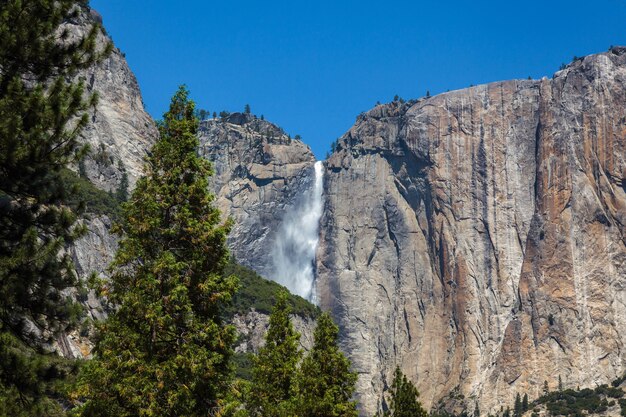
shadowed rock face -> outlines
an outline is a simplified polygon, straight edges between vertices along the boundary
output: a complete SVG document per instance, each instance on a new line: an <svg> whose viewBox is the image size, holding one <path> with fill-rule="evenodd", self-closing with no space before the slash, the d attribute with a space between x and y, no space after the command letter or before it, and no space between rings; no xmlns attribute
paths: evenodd
<svg viewBox="0 0 626 417"><path fill-rule="evenodd" d="M327 162L324 209L317 263L320 306L331 310L342 328L343 344L359 373L358 392L364 414L371 414L381 405L381 391L389 385L396 363L416 384L427 407L440 401L451 410L466 405L471 411L477 401L483 413L512 403L516 393L528 393L531 399L539 395L544 379L555 389L560 374L565 387L590 386L611 380L622 373L626 330L626 249L624 238L626 222L626 48L614 48L609 52L577 60L549 80L509 81L470 88L404 104L397 102L380 106L360 116L354 127L341 138L339 149ZM456 388L465 396L464 405L446 395Z"/></svg>

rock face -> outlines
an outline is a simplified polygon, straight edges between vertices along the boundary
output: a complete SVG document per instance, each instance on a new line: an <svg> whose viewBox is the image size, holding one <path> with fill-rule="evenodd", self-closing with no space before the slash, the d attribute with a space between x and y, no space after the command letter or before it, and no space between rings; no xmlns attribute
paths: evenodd
<svg viewBox="0 0 626 417"><path fill-rule="evenodd" d="M516 393L539 396L544 380L554 389L560 375L565 387L589 386L610 381L625 371L626 330L626 48L613 48L609 52L578 59L551 79L500 82L453 92L413 102L384 104L360 116L355 126L342 137L337 151L328 159L325 186L326 203L317 257L318 295L322 308L331 310L341 327L344 346L359 373L358 392L364 416L384 406L380 393L390 384L394 366L399 365L416 384L427 407L442 405L451 410L478 405L484 413L512 404Z"/></svg>
<svg viewBox="0 0 626 417"><path fill-rule="evenodd" d="M364 416L385 406L381 396L397 363L416 384L427 407L442 406L452 411L478 404L484 413L512 403L517 393L538 397L544 380L554 389L560 375L565 387L583 387L608 382L625 371L626 326L626 48L614 48L606 53L579 59L550 79L500 82L412 102L382 105L361 116L325 165L325 205L316 264L318 299L323 308L331 310L342 330L342 344L359 373L358 394ZM272 248L285 213L312 184L314 157L307 145L289 138L278 126L238 112L226 118L203 121L200 131L201 153L214 162L216 205L235 222L228 242L237 260L267 277L273 277ZM144 109L136 79L118 50L105 62L83 75L90 90L100 94L100 103L83 138L93 149L82 170L100 189L117 190L126 172L131 190L141 172L144 155L158 136L154 124ZM71 250L80 276L102 272L116 249L117 239L109 234L110 220L105 216L87 220L90 232ZM257 350L268 318L253 311L234 320L246 340L237 348L242 351ZM58 341L59 349L69 356L86 356L91 346L77 333ZM90 294L83 296L93 318L100 319L107 313ZM97 17L87 15L69 24L78 35ZM296 324L304 335L302 344L311 343L311 323Z"/></svg>
<svg viewBox="0 0 626 417"><path fill-rule="evenodd" d="M233 229L229 237L229 246L233 254L240 263L253 269L266 278L273 278L272 249L285 213L303 193L310 189L314 180L314 168L315 158L309 147L300 141L291 139L277 126L249 114L235 113L226 118L203 121L199 129L200 153L213 162L215 173L213 185L217 198L217 205L223 214L232 218L234 222Z"/></svg>
<svg viewBox="0 0 626 417"><path fill-rule="evenodd" d="M98 188L108 191L114 191L120 186L124 172L128 176L129 189L134 188L135 181L142 175L142 169L146 152L156 140L158 133L153 120L145 111L142 98L136 78L128 66L123 53L115 47L112 53L106 60L78 76L85 81L88 92L97 92L99 99L96 109L90 113L91 119L89 125L83 132L83 142L90 145L91 151L84 163L85 174ZM85 12L79 19L66 23L74 37L82 36L88 32L93 24L101 19L94 10L89 13ZM97 49L102 50L107 43L112 41L106 34L99 34L97 41Z"/></svg>
<svg viewBox="0 0 626 417"><path fill-rule="evenodd" d="M122 53L117 48L105 61L83 73L77 77L86 81L87 91L98 93L99 99L96 109L92 111L90 123L82 135L83 142L89 144L91 151L80 168L83 172L98 188L108 191L115 191L121 186L123 176L127 176L129 190L132 190L142 171L144 157L158 136L155 124L144 108L140 91L135 77L129 68ZM106 216L94 216L84 220L89 232L70 249L78 276L85 280L91 273L103 274L115 253L117 246L118 238L110 233L111 219ZM75 332L60 338L56 347L65 357L84 357L90 355L91 345L88 339ZM83 13L78 19L65 23L73 37L80 37L87 33L95 22L102 20L95 11ZM98 321L106 316L105 308L91 291L87 294L76 294L86 306L89 317ZM102 50L111 39L102 33L97 40L97 49Z"/></svg>
<svg viewBox="0 0 626 417"><path fill-rule="evenodd" d="M238 336L238 341L234 349L238 353L257 353L260 348L264 346L265 342L265 336L269 323L269 315L258 312L253 309L245 314L236 314L231 322L236 328ZM300 333L300 344L301 348L307 351L312 348L314 339L313 336L316 323L314 319L308 317L296 315L292 315L291 320L296 331Z"/></svg>

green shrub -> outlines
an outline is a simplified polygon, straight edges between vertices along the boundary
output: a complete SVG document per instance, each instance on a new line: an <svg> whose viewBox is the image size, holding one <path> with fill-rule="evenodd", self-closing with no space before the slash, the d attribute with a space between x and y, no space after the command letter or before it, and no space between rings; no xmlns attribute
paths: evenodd
<svg viewBox="0 0 626 417"><path fill-rule="evenodd" d="M251 269L241 265L231 262L225 269L224 273L227 275L233 274L239 278L240 288L233 298L231 305L227 308L225 314L227 319L238 313L245 314L252 308L261 313L270 314L278 293L284 287L275 282L264 279ZM316 318L320 312L319 308L301 297L290 294L289 299L293 314L303 317Z"/></svg>
<svg viewBox="0 0 626 417"><path fill-rule="evenodd" d="M62 177L67 188L73 188L77 192L68 198L68 203L73 209L81 210L84 208L85 213L100 215L107 215L113 219L118 219L120 212L120 201L113 195L97 188L97 187L86 178L81 177L69 169L62 170Z"/></svg>
<svg viewBox="0 0 626 417"><path fill-rule="evenodd" d="M232 357L235 370L235 374L236 378L241 379L248 381L251 381L254 356L253 353L236 352Z"/></svg>
<svg viewBox="0 0 626 417"><path fill-rule="evenodd" d="M611 404L607 398L619 399L619 403L622 409L623 414L626 409L626 400L621 398L625 395L621 389L602 384L594 389L587 388L580 390L569 389L555 392L551 392L541 397L535 401L535 404L544 404L551 415L574 416L580 416L585 413L590 414L604 413ZM611 403L615 404L614 399Z"/></svg>

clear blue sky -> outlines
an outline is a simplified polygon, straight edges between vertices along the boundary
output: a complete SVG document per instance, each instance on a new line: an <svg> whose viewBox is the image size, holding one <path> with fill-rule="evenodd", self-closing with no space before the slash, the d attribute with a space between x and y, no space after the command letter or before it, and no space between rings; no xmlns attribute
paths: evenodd
<svg viewBox="0 0 626 417"><path fill-rule="evenodd" d="M349 129L360 112L370 109L377 101L388 102L397 94L406 99L422 97L428 90L433 94L492 81L517 78L551 76L563 62L569 62L574 57L607 50L609 45L626 45L626 0L488 1L382 1L305 1L240 1L91 0L92 6L102 14L105 26L137 75L148 111L158 119L166 109L171 96L179 84L186 83L199 106L210 111L242 111L247 102L254 112L279 125L293 135L300 134L319 158L323 158L331 142Z"/></svg>

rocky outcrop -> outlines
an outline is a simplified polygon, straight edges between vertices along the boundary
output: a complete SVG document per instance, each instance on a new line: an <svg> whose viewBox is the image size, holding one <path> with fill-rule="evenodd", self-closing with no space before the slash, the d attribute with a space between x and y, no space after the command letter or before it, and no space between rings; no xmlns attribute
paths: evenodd
<svg viewBox="0 0 626 417"><path fill-rule="evenodd" d="M97 107L90 112L90 123L82 133L83 142L90 145L90 152L80 169L98 188L108 191L116 191L122 184L122 179L126 173L130 189L134 188L135 181L141 176L145 156L158 136L155 123L145 110L140 90L135 76L128 66L123 53L115 47L110 56L104 61L79 75L80 79L84 80L88 92L96 92L99 98ZM94 10L83 13L77 20L66 23L73 37L83 37L95 22L101 21L101 17ZM97 49L102 50L111 40L104 32L97 37Z"/></svg>
<svg viewBox="0 0 626 417"><path fill-rule="evenodd" d="M551 79L498 82L407 103L383 104L360 116L355 126L340 139L338 150L328 159L325 187L326 202L317 257L319 303L331 311L342 329L342 342L359 374L358 391L364 414L371 414L384 405L380 397L396 364L415 382L427 407L442 405L451 410L478 405L484 413L512 403L516 393L528 393L531 399L539 395L544 379L554 388L560 374L565 386L592 386L612 380L625 371L626 285L626 48L613 48L609 52L578 59Z"/></svg>
<svg viewBox="0 0 626 417"><path fill-rule="evenodd" d="M267 278L273 278L274 266L272 259L272 250L275 244L275 239L286 211L293 206L301 195L313 186L315 158L309 147L300 141L291 138L275 125L249 114L235 113L225 118L202 121L199 132L200 153L213 162L215 173L213 184L217 196L216 203L221 212L233 220L233 228L229 236L229 247L239 263L248 266Z"/></svg>
<svg viewBox="0 0 626 417"><path fill-rule="evenodd" d="M96 108L90 112L90 123L82 134L82 141L90 146L90 151L83 164L76 168L101 190L116 191L123 183L122 179L126 175L129 191L133 188L142 171L144 157L158 136L154 121L145 111L140 91L135 77L129 68L121 51L116 48L106 60L81 74L78 78L84 80L89 92L97 92L99 99ZM108 216L89 216L83 220L88 230L86 235L69 248L79 277L85 281L92 273L103 275L117 248L118 238L110 233L112 221ZM56 349L67 357L87 357L91 351L91 343L84 333L75 332L59 338ZM101 22L101 17L94 11L85 12L77 19L66 23L72 37L83 37L95 22ZM86 307L89 318L99 320L106 317L105 307L93 292L73 293ZM97 49L102 50L111 39L103 32L97 39Z"/></svg>
<svg viewBox="0 0 626 417"><path fill-rule="evenodd" d="M259 349L265 345L265 336L269 323L269 315L258 312L254 309L252 309L245 314L236 314L233 318L231 322L235 327L238 335L238 340L234 349L236 353L258 353ZM311 349L314 341L313 337L316 321L308 316L291 315L291 320L295 329L300 335L300 346L303 350L307 351Z"/></svg>

